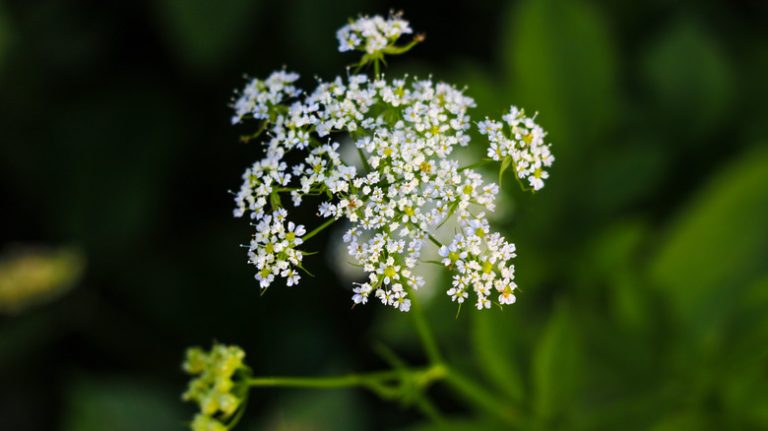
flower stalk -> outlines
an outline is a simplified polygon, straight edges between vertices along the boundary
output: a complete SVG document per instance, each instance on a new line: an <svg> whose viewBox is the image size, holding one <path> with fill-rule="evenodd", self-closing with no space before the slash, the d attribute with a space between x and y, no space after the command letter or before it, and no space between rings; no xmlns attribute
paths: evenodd
<svg viewBox="0 0 768 431"><path fill-rule="evenodd" d="M477 310L491 309L491 304L508 305L516 302L514 275L515 245L491 229L486 213L493 212L502 177L508 169L525 190L540 191L554 160L544 130L514 105L501 121L487 119L475 125L488 140L487 158L462 166L451 156L455 148L470 144L470 110L476 102L451 84L409 77L389 80L380 72L388 56L404 54L425 39L421 34L402 44L401 38L413 32L399 12L386 18L361 16L338 30L339 50L362 52L355 73L372 64L373 76L358 74L319 84L309 93L297 88L298 74L281 69L265 79L250 79L234 102L233 124L258 121L257 130L241 139L246 142L262 139L263 156L245 171L240 191L236 194L234 216L250 216L255 229L247 255L256 269L256 279L263 290L282 278L288 286L299 285L305 255L302 245L341 219L349 225L342 238L354 263L365 271L364 282L354 284L352 301L356 306L373 299L404 312L409 312L428 364L414 369L385 348L380 350L393 369L322 377L255 377L243 361L245 354L239 347L215 344L211 350L189 349L183 369L194 377L183 399L197 403L201 411L190 424L193 431L226 431L234 427L243 414L249 391L265 387L321 389L365 388L382 398L414 405L435 422L442 422L442 414L426 395L429 387L440 381L475 409L513 427L521 424L521 411L448 363L415 292L426 284L415 268L421 262L437 263L450 272L451 281L446 293L459 309L472 293ZM298 209L307 201L315 201L322 222L311 231L289 220L288 205ZM473 169L499 161L499 184L490 182ZM344 147L357 152L364 172L341 159ZM422 261L422 249L434 245L441 259ZM442 226L455 219L453 237L447 241Z"/></svg>

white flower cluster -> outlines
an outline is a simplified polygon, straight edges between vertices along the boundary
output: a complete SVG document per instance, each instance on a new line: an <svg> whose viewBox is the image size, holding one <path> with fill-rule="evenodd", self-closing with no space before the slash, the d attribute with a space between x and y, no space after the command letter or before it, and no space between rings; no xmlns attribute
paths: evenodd
<svg viewBox="0 0 768 431"><path fill-rule="evenodd" d="M412 33L409 23L401 18L400 14L395 14L386 19L380 16L369 17L363 16L355 20L344 26L337 31L337 37L339 44L338 48L340 52L359 50L364 51L369 54L374 54L383 50L388 46L396 42L401 35Z"/></svg>
<svg viewBox="0 0 768 431"><path fill-rule="evenodd" d="M301 92L292 84L299 78L299 74L282 71L275 71L265 80L252 79L249 83L243 90L240 96L233 106L235 113L231 120L233 124L241 122L245 115L249 115L256 119L267 119L270 107L278 106L283 100L297 96Z"/></svg>
<svg viewBox="0 0 768 431"><path fill-rule="evenodd" d="M514 266L508 262L515 257L515 245L507 242L498 232L490 233L487 220L481 215L472 219L459 218L459 224L463 228L463 232L456 234L453 240L449 245L440 247L439 253L445 266L454 271L452 286L447 292L455 302L462 303L468 296L468 289L472 289L477 297L476 305L478 309L491 308L491 299L494 292L498 295L497 299L500 304L511 304L515 302Z"/></svg>
<svg viewBox="0 0 768 431"><path fill-rule="evenodd" d="M481 133L488 136L490 143L487 154L491 159L498 161L509 160L505 163L512 162L518 179L527 181L530 188L537 191L544 187L544 181L550 175L543 169L550 167L554 161L549 145L544 143L545 133L541 127L534 122L535 117L526 117L524 111L512 105L509 113L502 117L504 122L509 128L509 135L505 134L504 126L501 122L488 119L477 124Z"/></svg>
<svg viewBox="0 0 768 431"><path fill-rule="evenodd" d="M256 231L249 247L249 260L258 270L255 277L259 282L262 288L268 287L278 276L285 279L288 286L297 285L301 277L296 268L300 268L303 254L295 248L303 243L302 237L306 232L304 226L290 222L286 223L287 210L280 208L270 214L264 215L256 225Z"/></svg>
<svg viewBox="0 0 768 431"><path fill-rule="evenodd" d="M450 158L455 146L465 146L470 142L468 109L475 106L474 101L449 84L411 78L389 80L358 75L318 83L314 91L303 94L292 85L298 75L281 71L264 81L252 80L235 103L236 119L255 118L268 133L264 143L264 156L244 172L242 187L236 196L235 216L251 215L257 229L249 248L250 262L257 267L256 278L264 289L278 278L286 278L288 286L299 283L304 253L297 248L331 223L343 219L351 225L343 237L349 256L368 274L364 282L354 285L352 302L364 305L372 297L403 312L411 307L410 292L423 286L425 281L414 272L424 247L433 242L443 259L437 263L451 270L453 281L446 293L456 302L463 303L473 291L478 309L489 308L493 299L505 305L515 302L514 266L510 262L515 255L515 246L490 229L485 213L494 212L498 185L484 181L480 174ZM410 29L404 21L374 17L359 20L340 30L340 34L373 37L373 27L388 40ZM326 221L311 232L287 220L288 212L283 200L288 197L295 208L314 200L315 212ZM342 143L357 151L362 167L356 168L352 160L342 160ZM544 133L521 120L514 124L518 133ZM444 232L443 224L455 215L460 231ZM519 159L526 169L538 162ZM551 154L545 163L551 165Z"/></svg>

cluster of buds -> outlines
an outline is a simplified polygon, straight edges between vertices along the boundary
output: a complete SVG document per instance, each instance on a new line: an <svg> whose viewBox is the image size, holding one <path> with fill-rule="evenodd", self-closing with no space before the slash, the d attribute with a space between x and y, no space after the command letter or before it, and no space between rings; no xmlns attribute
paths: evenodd
<svg viewBox="0 0 768 431"><path fill-rule="evenodd" d="M193 431L225 431L229 428L226 424L241 406L246 388L238 385L238 378L242 377L247 369L243 362L245 355L240 347L216 344L207 352L198 347L189 348L182 366L185 372L195 377L190 382L187 390L182 396L185 401L191 401L198 404L200 411L193 420L191 427Z"/></svg>
<svg viewBox="0 0 768 431"><path fill-rule="evenodd" d="M295 85L299 75L283 70L275 72L265 80L251 79L235 100L233 122L253 122L258 126L248 140L263 137L264 156L244 171L242 187L236 194L235 217L250 216L256 229L249 248L249 260L257 269L256 278L263 289L282 277L290 285L299 284L304 252L300 248L307 240L335 221L344 220L349 225L343 237L350 258L366 273L365 280L353 287L353 304L366 304L371 297L404 312L410 310L410 292L426 284L414 269L422 262L422 249L431 243L443 257L439 263L452 272L452 285L445 291L456 303L462 303L473 293L477 309L489 309L493 301L506 305L515 302L514 264L515 247L500 234L491 231L486 215L494 211L499 187L468 166L463 167L452 157L455 148L469 145L472 125L468 110L476 105L473 100L451 84L407 76L389 80L378 74L378 65L385 55L401 54L422 38L400 47L394 45L400 36L411 32L410 25L398 15L388 17L361 17L338 30L340 51L359 50L365 52L361 66L373 61L377 71L373 77L358 73L328 81L319 80L314 91L302 92ZM501 172L512 165L518 178L527 180L531 188L539 191L548 175L542 168L551 166L553 159L541 128L514 107L504 120L511 130L505 134L501 122L488 120L477 125L490 138L489 158L501 162ZM308 232L304 226L288 221L290 207L300 207L313 200L314 212L323 220L319 227ZM445 223L455 217L458 228Z"/></svg>

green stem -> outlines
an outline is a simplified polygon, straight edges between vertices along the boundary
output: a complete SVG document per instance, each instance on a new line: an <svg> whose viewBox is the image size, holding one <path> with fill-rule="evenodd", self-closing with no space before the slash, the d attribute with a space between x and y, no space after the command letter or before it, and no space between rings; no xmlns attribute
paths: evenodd
<svg viewBox="0 0 768 431"><path fill-rule="evenodd" d="M344 388L369 385L373 382L379 383L396 380L399 376L400 372L394 370L363 374L352 374L328 377L266 377L252 378L248 380L249 386L256 387L295 387L302 388L323 389Z"/></svg>
<svg viewBox="0 0 768 431"><path fill-rule="evenodd" d="M411 301L411 308L410 313L412 317L422 344L428 359L432 365L441 365L443 362L436 340L428 324L420 304L417 299L414 290L406 284L406 288L408 292L408 296Z"/></svg>
<svg viewBox="0 0 768 431"><path fill-rule="evenodd" d="M436 245L438 247L442 247L443 245L441 242L430 233L429 232L425 232L432 243Z"/></svg>
<svg viewBox="0 0 768 431"><path fill-rule="evenodd" d="M371 172L371 167L362 149L358 147L356 147L360 158L364 168L367 172Z"/></svg>
<svg viewBox="0 0 768 431"><path fill-rule="evenodd" d="M302 240L305 242L316 235L335 222L337 220L334 218L330 218L327 220L322 224L310 232L302 237Z"/></svg>
<svg viewBox="0 0 768 431"><path fill-rule="evenodd" d="M421 42L425 39L425 34L419 34L414 37L407 45L401 46L396 46L392 45L388 46L383 49L383 53L391 55L400 55L406 53L416 45Z"/></svg>
<svg viewBox="0 0 768 431"><path fill-rule="evenodd" d="M446 421L442 414L427 397L420 393L417 394L414 402L417 408L427 417L433 422L439 424L444 424Z"/></svg>
<svg viewBox="0 0 768 431"><path fill-rule="evenodd" d="M501 398L489 392L477 383L452 368L446 374L445 381L457 394L478 408L490 414L511 425L515 426L520 424L520 414L515 407L510 404L503 402Z"/></svg>
<svg viewBox="0 0 768 431"><path fill-rule="evenodd" d="M267 127L270 122L267 120L262 120L260 125L258 129L251 135L245 136L241 136L241 138L240 138L242 142L247 143L251 141L252 140L256 139L265 131Z"/></svg>
<svg viewBox="0 0 768 431"><path fill-rule="evenodd" d="M363 374L353 374L325 377L262 377L250 378L245 382L251 387L285 387L319 389L333 389L359 387L364 387L378 393L390 388L384 387L388 383L393 383L408 380L412 381L419 387L423 388L435 381L440 380L446 377L446 368L441 365L435 365L428 368L409 370L391 370L374 372Z"/></svg>
<svg viewBox="0 0 768 431"><path fill-rule="evenodd" d="M416 224L412 222L409 222L409 225L424 232L428 237L432 243L436 245L438 247L442 247L443 245L439 240L430 233L428 231L424 230Z"/></svg>
<svg viewBox="0 0 768 431"><path fill-rule="evenodd" d="M231 418L227 424L227 428L230 429L234 428L238 424L242 418L246 409L245 406L247 406L249 394L249 390L245 390L242 399L240 406L237 411L235 415Z"/></svg>
<svg viewBox="0 0 768 431"><path fill-rule="evenodd" d="M520 414L513 406L506 404L497 397L472 380L466 377L454 369L445 366L434 336L419 304L416 300L413 289L406 285L411 301L411 314L422 344L431 363L441 369L442 376L450 387L459 395L478 408L512 425L518 425L520 421Z"/></svg>

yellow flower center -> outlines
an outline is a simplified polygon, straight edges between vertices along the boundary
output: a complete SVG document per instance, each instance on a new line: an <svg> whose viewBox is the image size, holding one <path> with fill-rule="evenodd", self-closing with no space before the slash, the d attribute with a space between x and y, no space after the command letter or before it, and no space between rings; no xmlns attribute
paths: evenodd
<svg viewBox="0 0 768 431"><path fill-rule="evenodd" d="M523 136L523 140L525 143L530 145L533 139L533 135L530 133L527 134Z"/></svg>
<svg viewBox="0 0 768 431"><path fill-rule="evenodd" d="M394 267L392 266L387 266L384 271L384 275L387 277L392 278L396 275L396 271Z"/></svg>
<svg viewBox="0 0 768 431"><path fill-rule="evenodd" d="M483 273L487 274L491 273L493 267L491 262L487 260L483 263Z"/></svg>

